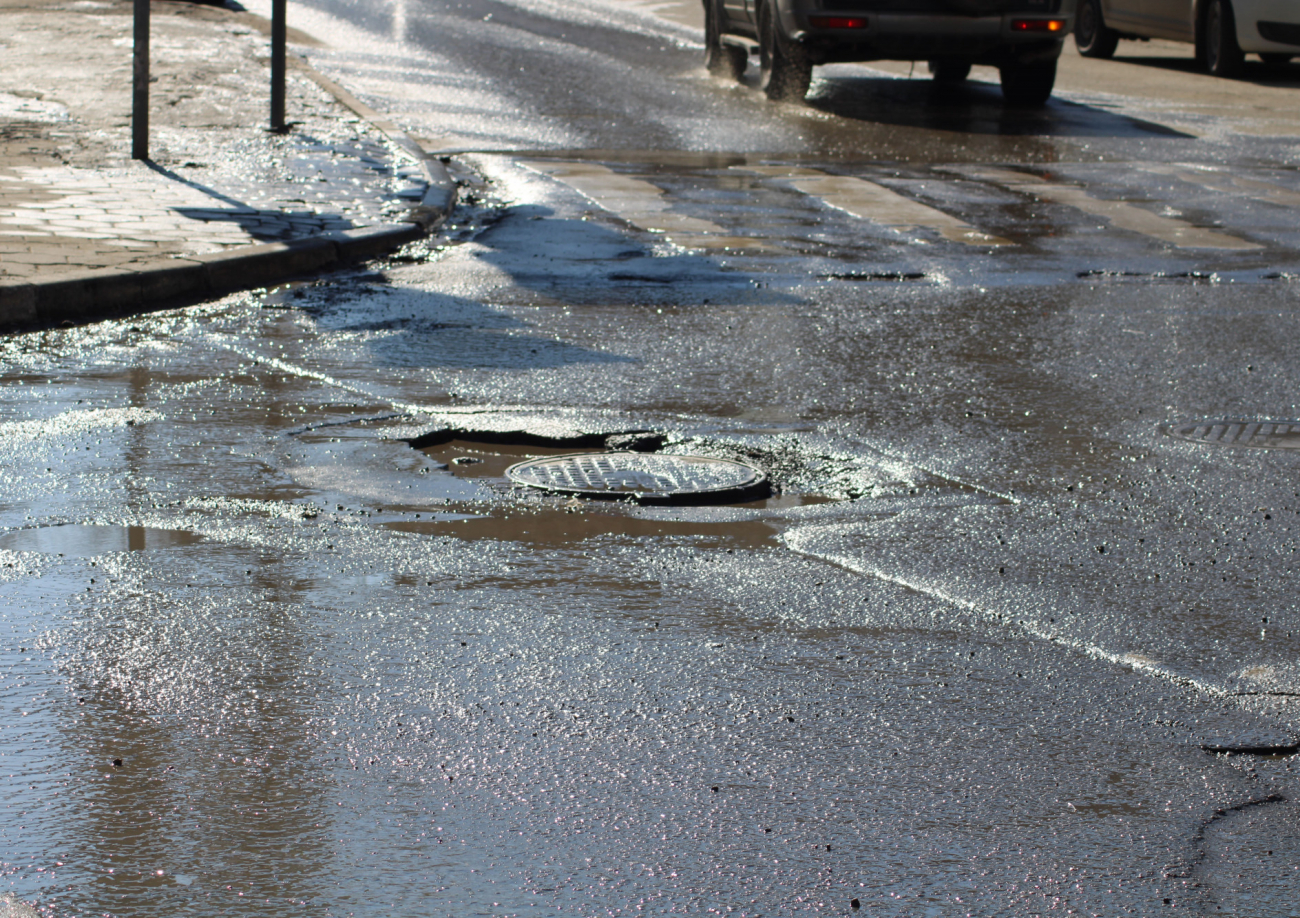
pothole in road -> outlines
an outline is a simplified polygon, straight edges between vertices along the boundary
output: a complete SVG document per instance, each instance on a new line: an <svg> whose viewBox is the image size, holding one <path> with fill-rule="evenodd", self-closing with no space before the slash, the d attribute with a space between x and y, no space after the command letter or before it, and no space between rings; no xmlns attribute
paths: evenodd
<svg viewBox="0 0 1300 918"><path fill-rule="evenodd" d="M517 408L468 408L428 415L428 421L396 427L384 433L385 439L401 441L445 463L455 463L456 453L446 454L439 448L458 442L489 454L481 457L464 456L467 465L476 457L491 463L493 455L516 455L514 462L493 467L491 476L472 473L477 477L499 477L507 488L506 469L516 462L545 455L562 455L580 452L630 452L659 455L696 456L730 461L764 473L773 494L799 496L799 502L852 501L862 497L905 497L965 487L853 443L838 443L808 431L722 427L702 421L693 429L670 431L634 427L621 417L566 409L540 414ZM758 488L729 497L711 499L712 503L742 503L754 500L762 491ZM518 491L534 482L517 484Z"/></svg>
<svg viewBox="0 0 1300 918"><path fill-rule="evenodd" d="M1290 421L1253 421L1225 419L1221 420L1203 420L1165 428L1166 434L1177 439L1217 445L1264 449L1300 449L1300 422Z"/></svg>
<svg viewBox="0 0 1300 918"><path fill-rule="evenodd" d="M739 504L764 499L773 491L766 472L754 465L731 458L659 453L669 439L663 432L640 428L620 429L591 417L580 423L573 418L542 418L506 412L478 414L472 427L462 423L403 433L400 438L444 463L452 472L479 465L486 467L473 477L492 477L516 490L526 489L555 495L665 505ZM483 455L445 455L447 447L460 443ZM502 467L501 459L514 453L514 461Z"/></svg>
<svg viewBox="0 0 1300 918"><path fill-rule="evenodd" d="M1242 741L1209 742L1201 744L1201 749L1208 754L1238 756L1243 755L1277 759L1290 757L1300 751L1300 742L1283 742L1247 739Z"/></svg>
<svg viewBox="0 0 1300 918"><path fill-rule="evenodd" d="M0 536L0 549L31 552L68 557L91 557L114 552L160 549L197 544L204 540L201 535L185 530L171 530L150 527L84 524L64 524L23 530Z"/></svg>
<svg viewBox="0 0 1300 918"><path fill-rule="evenodd" d="M448 411L431 415L435 426L399 428L391 435L421 450L457 441L513 447L533 447L573 451L579 449L606 449L653 451L662 447L666 441L665 435L651 430L621 425L597 413L564 412L556 416L542 416L518 410L467 409L460 411Z"/></svg>
<svg viewBox="0 0 1300 918"><path fill-rule="evenodd" d="M786 494L773 498L769 480L764 471L740 462L719 458L624 451L576 453L567 448L455 440L420 450L457 477L478 480L489 487L510 488L519 496L546 494L663 505L742 505L754 508L788 507L828 502L829 498L808 494Z"/></svg>
<svg viewBox="0 0 1300 918"><path fill-rule="evenodd" d="M450 535L464 539L487 539L521 542L537 546L564 547L590 539L685 538L740 549L770 547L787 523L784 515L803 506L830 503L830 499L818 495L788 493L719 506L671 508L633 506L623 501L593 501L559 495L547 496L538 489L515 486L506 473L511 467L532 461L559 459L574 455L571 449L456 440L420 450L454 477L479 484L499 493L510 490L517 499L485 513L470 511L465 514L438 513L430 518L389 520L380 525L387 529L422 535Z"/></svg>

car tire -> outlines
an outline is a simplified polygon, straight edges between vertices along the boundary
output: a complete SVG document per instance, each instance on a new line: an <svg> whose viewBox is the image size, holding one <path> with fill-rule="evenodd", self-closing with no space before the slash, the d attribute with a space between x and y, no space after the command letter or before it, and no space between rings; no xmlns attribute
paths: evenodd
<svg viewBox="0 0 1300 918"><path fill-rule="evenodd" d="M1000 68L1000 80L1005 103L1017 107L1039 107L1046 103L1053 89L1058 62L1052 61L1023 64L1008 64Z"/></svg>
<svg viewBox="0 0 1300 918"><path fill-rule="evenodd" d="M935 60L928 62L928 67L936 83L954 84L964 82L970 74L971 66L970 62L946 60Z"/></svg>
<svg viewBox="0 0 1300 918"><path fill-rule="evenodd" d="M738 81L742 79L747 66L748 55L743 47L723 44L721 40L722 31L721 26L722 12L719 8L717 0L705 0L705 66L710 74L727 79Z"/></svg>
<svg viewBox="0 0 1300 918"><path fill-rule="evenodd" d="M1077 49L1082 56L1101 59L1110 59L1114 55L1119 39L1119 33L1105 25L1099 0L1081 0L1078 7L1074 36Z"/></svg>
<svg viewBox="0 0 1300 918"><path fill-rule="evenodd" d="M812 65L804 51L797 44L786 41L779 33L771 2L764 2L758 9L758 28L761 64L760 71L760 88L771 101L798 102L803 100L810 85Z"/></svg>
<svg viewBox="0 0 1300 918"><path fill-rule="evenodd" d="M1231 78L1241 73L1244 55L1237 43L1234 14L1229 0L1208 0L1202 22L1202 39L1199 43L1202 53L1202 62L1208 72L1216 76Z"/></svg>

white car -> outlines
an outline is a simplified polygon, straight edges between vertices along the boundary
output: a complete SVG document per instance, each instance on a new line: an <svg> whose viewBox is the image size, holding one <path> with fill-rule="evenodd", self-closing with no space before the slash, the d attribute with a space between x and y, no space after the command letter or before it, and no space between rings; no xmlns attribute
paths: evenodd
<svg viewBox="0 0 1300 918"><path fill-rule="evenodd" d="M1110 58L1120 38L1158 38L1195 43L1197 57L1212 74L1231 77L1239 72L1246 53L1257 53L1266 64L1283 65L1300 52L1300 0L1078 0L1075 39L1079 52L1088 57Z"/></svg>

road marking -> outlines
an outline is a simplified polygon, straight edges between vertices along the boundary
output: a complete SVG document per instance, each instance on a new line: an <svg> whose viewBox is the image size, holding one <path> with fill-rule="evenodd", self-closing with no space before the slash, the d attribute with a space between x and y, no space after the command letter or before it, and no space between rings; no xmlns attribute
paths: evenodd
<svg viewBox="0 0 1300 918"><path fill-rule="evenodd" d="M1300 207L1300 193L1268 182L1245 178L1227 173L1219 168L1194 164L1143 164L1139 168L1149 173L1174 177L1186 182L1219 191L1241 195L1263 202L1292 207Z"/></svg>
<svg viewBox="0 0 1300 918"><path fill-rule="evenodd" d="M771 244L753 238L736 236L723 227L709 221L673 213L664 191L650 182L615 172L605 166L592 163L534 161L520 160L521 165L554 178L577 191L603 209L647 232L662 235L670 241L687 248L706 249L774 249Z"/></svg>
<svg viewBox="0 0 1300 918"><path fill-rule="evenodd" d="M1053 183L1039 176L1007 169L982 168L971 170L962 170L962 174L1005 187L1013 191L1074 208L1107 220L1115 227L1148 236L1181 248L1199 248L1233 250L1258 250L1261 246L1229 235L1198 227L1179 220L1159 215L1124 201L1105 200L1092 197L1082 186Z"/></svg>
<svg viewBox="0 0 1300 918"><path fill-rule="evenodd" d="M991 246L1011 245L1010 240L984 233L951 215L920 203L883 186L855 177L835 175L808 168L773 166L734 166L736 170L764 175L781 181L837 210L903 232L924 228L933 229L946 239L970 245Z"/></svg>

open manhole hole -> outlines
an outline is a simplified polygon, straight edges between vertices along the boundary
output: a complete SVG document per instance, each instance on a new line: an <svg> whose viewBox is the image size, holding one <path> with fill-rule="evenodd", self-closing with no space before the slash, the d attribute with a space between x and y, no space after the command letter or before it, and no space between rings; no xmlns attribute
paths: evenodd
<svg viewBox="0 0 1300 918"><path fill-rule="evenodd" d="M551 492L597 499L630 499L642 504L691 504L743 502L767 497L770 489L766 475L756 468L734 461L709 457L614 452L575 454L535 459L515 464L507 469L507 475L514 483Z"/></svg>
<svg viewBox="0 0 1300 918"><path fill-rule="evenodd" d="M1166 432L1172 437L1190 441L1240 447L1268 449L1300 449L1300 422L1288 421L1201 420L1192 423L1167 427Z"/></svg>

